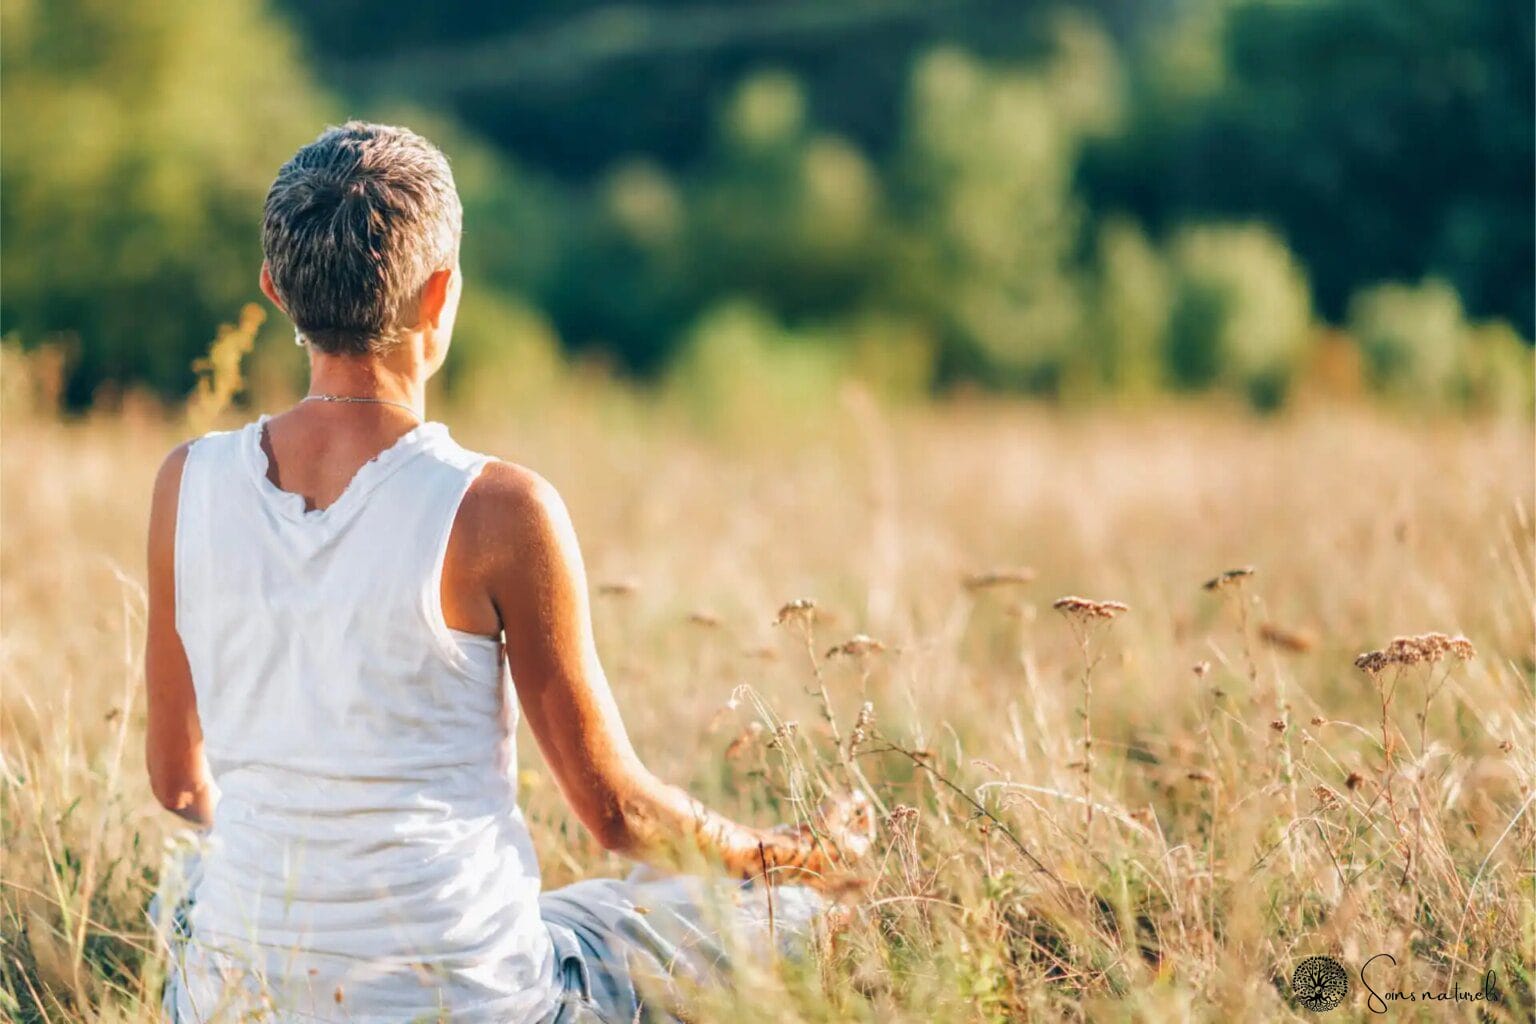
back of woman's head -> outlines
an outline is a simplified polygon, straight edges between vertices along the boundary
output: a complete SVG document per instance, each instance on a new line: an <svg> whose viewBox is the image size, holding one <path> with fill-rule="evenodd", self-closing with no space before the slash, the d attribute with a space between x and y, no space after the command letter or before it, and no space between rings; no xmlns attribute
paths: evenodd
<svg viewBox="0 0 1536 1024"><path fill-rule="evenodd" d="M386 350L409 323L425 283L432 273L455 265L463 215L451 172L442 151L408 129L353 121L327 130L283 164L266 198L263 226L263 249L274 288L299 332L318 350L332 354L371 354Z"/></svg>

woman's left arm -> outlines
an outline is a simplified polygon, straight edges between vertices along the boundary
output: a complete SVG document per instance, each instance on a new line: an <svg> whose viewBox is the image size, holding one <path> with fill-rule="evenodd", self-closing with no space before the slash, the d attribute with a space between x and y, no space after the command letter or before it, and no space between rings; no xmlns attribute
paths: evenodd
<svg viewBox="0 0 1536 1024"><path fill-rule="evenodd" d="M148 538L148 620L145 662L147 705L146 761L152 790L161 805L197 826L211 826L218 793L207 764L189 663L175 624L175 547L176 521L181 479L189 444L183 444L166 457L155 481Z"/></svg>

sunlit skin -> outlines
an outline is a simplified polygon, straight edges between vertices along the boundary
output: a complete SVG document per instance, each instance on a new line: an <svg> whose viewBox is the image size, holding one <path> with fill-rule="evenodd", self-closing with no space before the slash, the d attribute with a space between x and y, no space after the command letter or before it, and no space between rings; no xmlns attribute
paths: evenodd
<svg viewBox="0 0 1536 1024"><path fill-rule="evenodd" d="M441 596L446 624L463 632L504 638L506 655L524 716L559 788L581 822L605 848L664 870L705 860L740 878L771 871L776 878L830 888L844 885L850 865L869 850L869 806L857 798L828 809L816 836L803 829L759 829L731 821L649 772L633 749L597 654L582 556L569 515L557 491L534 471L513 464L493 460L469 489L455 522L444 565ZM312 393L365 397L401 402L417 414L390 405L302 402L266 422L274 484L322 509L338 498L358 468L425 418L425 384L446 358L460 293L460 274L456 266L436 271L423 286L414 322L385 353L375 356L330 355L308 345ZM185 443L166 457L155 482L148 538L147 760L152 789L163 806L199 827L211 826L218 795L206 762L190 669L175 626L174 537L181 474L188 447ZM260 287L279 308L283 307L265 264Z"/></svg>

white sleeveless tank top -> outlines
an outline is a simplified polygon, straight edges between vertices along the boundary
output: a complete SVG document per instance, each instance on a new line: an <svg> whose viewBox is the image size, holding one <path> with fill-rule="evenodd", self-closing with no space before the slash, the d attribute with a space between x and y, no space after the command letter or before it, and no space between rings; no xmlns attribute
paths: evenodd
<svg viewBox="0 0 1536 1024"><path fill-rule="evenodd" d="M516 707L497 641L447 628L440 605L440 579L448 538L463 495L489 458L462 449L439 423L420 424L359 470L340 497L326 509L305 511L302 497L278 489L267 477L262 418L240 430L206 435L191 446L183 470L176 533L176 625L189 659L207 756L221 794L190 913L191 936L176 998L181 1021L220 1019L262 1005L273 1020L377 1022L423 1019L504 1023L545 1017L556 997L553 949L538 911L539 871L516 797L514 739Z"/></svg>

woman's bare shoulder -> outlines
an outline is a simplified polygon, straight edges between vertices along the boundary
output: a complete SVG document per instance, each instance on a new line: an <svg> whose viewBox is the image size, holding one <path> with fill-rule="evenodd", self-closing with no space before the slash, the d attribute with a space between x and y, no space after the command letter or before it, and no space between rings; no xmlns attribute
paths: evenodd
<svg viewBox="0 0 1536 1024"><path fill-rule="evenodd" d="M563 546L574 539L568 511L557 489L544 477L528 467L493 458L486 464L466 495L458 522L482 541L507 543Z"/></svg>
<svg viewBox="0 0 1536 1024"><path fill-rule="evenodd" d="M178 445L165 456L157 472L153 489L152 512L173 515L179 494L184 466L194 441L189 440Z"/></svg>

